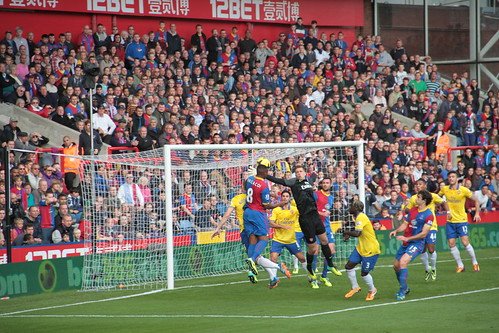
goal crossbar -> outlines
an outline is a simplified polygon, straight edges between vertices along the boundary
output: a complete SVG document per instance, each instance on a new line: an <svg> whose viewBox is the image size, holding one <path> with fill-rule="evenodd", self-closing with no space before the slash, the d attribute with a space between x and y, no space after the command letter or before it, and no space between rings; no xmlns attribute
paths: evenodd
<svg viewBox="0 0 499 333"><path fill-rule="evenodd" d="M199 145L165 145L163 148L164 156L165 188L167 192L166 199L166 207L173 207L172 197L173 199L172 180L172 163L171 152L176 151L185 150L189 151L210 149L208 150L247 150L278 149L309 149L336 148L349 147L356 148L358 169L358 174L361 175L358 180L359 194L360 199L365 205L365 188L364 165L364 141L339 141L337 142L316 142L298 143L276 144L212 144L205 148ZM166 238L167 260L167 289L174 289L174 271L173 226L173 213L171 209L166 209ZM271 156L267 157L272 160Z"/></svg>

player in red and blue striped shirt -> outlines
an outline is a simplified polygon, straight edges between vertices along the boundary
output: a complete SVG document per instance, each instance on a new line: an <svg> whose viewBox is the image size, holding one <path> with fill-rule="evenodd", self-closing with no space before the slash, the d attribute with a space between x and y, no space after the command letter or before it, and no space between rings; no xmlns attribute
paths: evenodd
<svg viewBox="0 0 499 333"><path fill-rule="evenodd" d="M256 175L248 177L245 184L246 198L246 203L243 218L246 233L249 237L248 256L246 263L249 269L253 274L258 275L256 262L266 269L270 276L270 282L269 287L273 288L278 285L279 280L276 275L278 269L282 272L289 278L290 274L284 263L277 264L260 255L265 249L269 241L269 221L267 213L267 209L271 209L283 205L283 203L270 204L270 191L265 178L268 174L270 163L267 159L259 159L256 171Z"/></svg>
<svg viewBox="0 0 499 333"><path fill-rule="evenodd" d="M395 230L390 233L390 237L396 236L397 232L404 232L404 236L397 236L397 240L403 242L396 255L394 263L394 269L398 280L400 284L400 288L396 296L396 300L404 300L406 295L410 290L407 285L408 271L407 265L418 256L423 251L425 243L425 238L430 230L434 220L434 215L431 210L427 207L433 200L431 193L425 190L418 192L416 202L418 207L411 210L403 223Z"/></svg>

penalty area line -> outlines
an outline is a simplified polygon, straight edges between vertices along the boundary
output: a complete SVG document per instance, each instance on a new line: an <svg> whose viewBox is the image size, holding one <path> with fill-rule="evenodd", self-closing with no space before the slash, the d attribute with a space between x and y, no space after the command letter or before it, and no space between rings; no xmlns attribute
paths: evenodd
<svg viewBox="0 0 499 333"><path fill-rule="evenodd" d="M289 315L238 315L216 314L147 314L143 315L131 314L118 314L114 315L102 314L21 314L7 314L0 316L7 318L114 318L124 318L139 319L143 318L148 319L198 318L253 319L298 319L321 316L380 307L405 304L423 301L460 296L499 290L499 287L480 289L456 293L439 295L401 301L395 301L377 304L373 304L330 311L293 316Z"/></svg>

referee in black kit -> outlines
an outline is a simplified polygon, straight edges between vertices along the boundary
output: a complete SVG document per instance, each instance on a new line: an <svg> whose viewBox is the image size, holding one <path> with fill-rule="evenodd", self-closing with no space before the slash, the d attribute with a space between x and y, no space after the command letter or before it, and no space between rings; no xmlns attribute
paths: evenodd
<svg viewBox="0 0 499 333"><path fill-rule="evenodd" d="M325 228L318 213L313 187L306 178L306 173L303 166L296 166L294 170L296 178L286 179L279 178L269 175L265 178L274 183L290 187L299 212L299 224L304 236L305 241L307 245L307 255L306 253L308 275L311 282L316 281L316 277L312 267L314 257L314 253L317 253L316 235L319 238L322 252L327 261L328 269L332 271L334 267L331 250L329 246Z"/></svg>

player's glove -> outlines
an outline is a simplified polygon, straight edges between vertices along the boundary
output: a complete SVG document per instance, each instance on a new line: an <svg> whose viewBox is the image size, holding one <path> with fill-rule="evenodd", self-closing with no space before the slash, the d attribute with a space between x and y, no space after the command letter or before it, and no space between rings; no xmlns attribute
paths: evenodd
<svg viewBox="0 0 499 333"><path fill-rule="evenodd" d="M249 166L248 168L249 176L256 176L257 173L256 168L252 167L254 166Z"/></svg>

